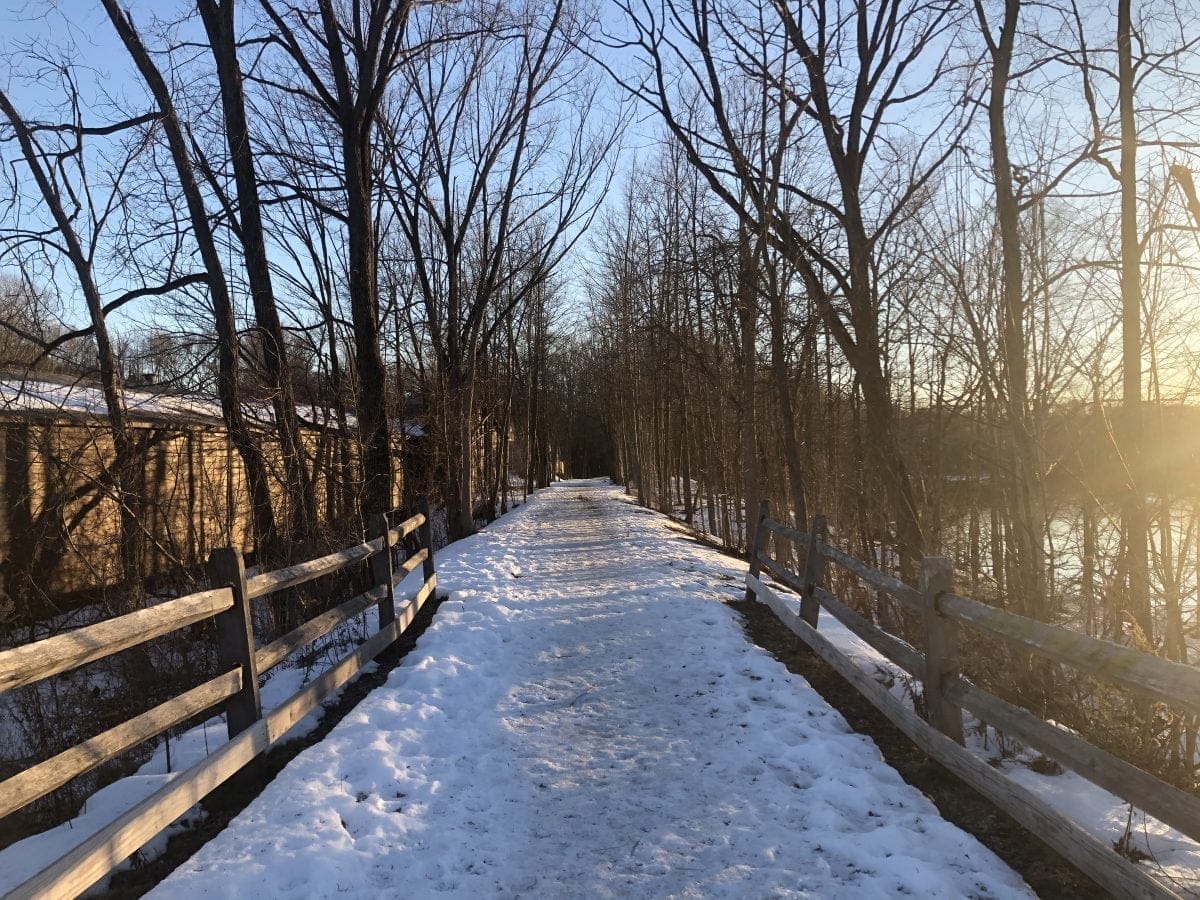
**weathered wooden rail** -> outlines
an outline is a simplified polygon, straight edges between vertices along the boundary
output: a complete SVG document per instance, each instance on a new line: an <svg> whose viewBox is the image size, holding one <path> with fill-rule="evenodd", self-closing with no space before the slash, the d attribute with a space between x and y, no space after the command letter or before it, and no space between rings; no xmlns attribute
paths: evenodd
<svg viewBox="0 0 1200 900"><path fill-rule="evenodd" d="M1119 897L1176 897L1172 889L1073 821L963 747L963 709L1188 836L1200 842L1200 800L1049 722L972 684L961 675L958 660L959 629L966 627L1190 714L1200 714L1200 670L1008 612L956 594L952 561L938 556L923 559L919 590L867 565L827 543L825 517L815 517L807 534L771 519L766 503L762 504L745 596L766 603L786 626L857 688L872 704L925 751L997 805L1106 890ZM833 562L922 617L922 647L914 647L852 610L826 589L825 568ZM925 718L919 716L818 632L819 612L824 609L862 640L923 683ZM803 574L791 572L763 554L769 531L794 543L805 553ZM801 598L798 614L762 577L763 571Z"/></svg>
<svg viewBox="0 0 1200 900"><path fill-rule="evenodd" d="M382 514L371 522L372 539L348 549L280 570L247 577L241 554L229 548L215 550L209 561L210 589L0 653L0 691L27 686L209 618L215 618L220 675L0 783L0 818L14 812L90 770L177 725L203 714L225 712L229 741L7 895L13 898L69 898L83 893L180 816L282 738L287 731L401 635L436 587L428 504L422 500L420 513L392 527ZM252 626L251 601L328 575L362 561L370 562L371 589L312 619L265 646L257 647ZM259 676L296 651L373 606L378 606L378 631L329 669L264 716L259 696ZM412 596L397 604L396 586L420 565L424 582ZM418 532L420 548L395 566L392 549L413 532Z"/></svg>

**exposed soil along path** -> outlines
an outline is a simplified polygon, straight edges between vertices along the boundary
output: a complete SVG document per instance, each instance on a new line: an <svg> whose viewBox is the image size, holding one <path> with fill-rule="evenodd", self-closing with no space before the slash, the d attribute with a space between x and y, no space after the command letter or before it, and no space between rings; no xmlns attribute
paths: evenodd
<svg viewBox="0 0 1200 900"><path fill-rule="evenodd" d="M1029 892L1022 879L975 839L949 823L804 681L747 639L728 601L740 596L744 564L686 539L667 519L635 508L604 482L560 483L482 533L456 545L439 562L439 581L451 594L413 652L320 743L302 752L224 831L157 887L158 896L529 896L769 896L813 893L823 896L1019 896Z"/></svg>

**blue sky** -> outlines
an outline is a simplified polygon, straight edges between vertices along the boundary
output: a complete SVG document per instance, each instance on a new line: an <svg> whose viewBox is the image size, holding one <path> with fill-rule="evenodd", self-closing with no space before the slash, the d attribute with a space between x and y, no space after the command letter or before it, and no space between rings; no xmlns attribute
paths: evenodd
<svg viewBox="0 0 1200 900"><path fill-rule="evenodd" d="M62 0L49 4L20 0L0 0L0 80L22 113L31 118L61 119L51 110L58 99L56 90L32 82L30 76L39 56L69 54L93 116L84 116L90 125L116 120L122 111L138 111L145 105L143 88L101 5L95 0ZM657 123L643 114L629 129L628 145L617 165L617 174L610 197L619 197L631 166L658 137ZM560 274L564 294L571 306L578 306L584 298L583 270L588 266L589 240L585 235ZM173 1L158 3L141 0L125 0L140 28L148 34L156 16L172 22L181 18L194 6ZM133 305L112 318L117 328L151 323L156 309L151 302ZM81 304L64 316L69 322L78 323L84 316ZM62 294L73 294L71 279L60 273ZM596 109L593 115L611 115L605 109ZM154 47L157 41L149 36L147 43ZM111 285L113 294L124 288ZM605 7L606 18L611 15L611 8Z"/></svg>

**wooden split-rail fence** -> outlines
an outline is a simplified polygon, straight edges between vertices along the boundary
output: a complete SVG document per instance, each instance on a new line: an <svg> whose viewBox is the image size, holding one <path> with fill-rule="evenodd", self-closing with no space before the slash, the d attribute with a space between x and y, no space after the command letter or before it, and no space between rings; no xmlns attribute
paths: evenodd
<svg viewBox="0 0 1200 900"><path fill-rule="evenodd" d="M807 534L771 519L767 503L762 504L747 580L746 598L765 602L785 625L834 668L919 747L998 806L1108 892L1119 897L1177 897L1171 888L1029 790L1013 781L963 746L963 709L1193 839L1200 842L1200 798L1168 784L1077 736L976 686L961 676L958 659L959 631L965 627L1191 715L1200 715L1200 669L1166 660L1119 645L1031 619L955 594L953 562L941 556L922 559L919 589L875 569L829 544L825 516L814 517ZM840 566L921 617L921 647L917 648L881 629L826 590L828 564ZM871 647L922 682L926 718L922 718L820 633L817 625L822 608ZM791 542L803 552L804 563L801 575L786 569L763 553L768 531ZM798 612L764 580L762 571L800 597Z"/></svg>
<svg viewBox="0 0 1200 900"><path fill-rule="evenodd" d="M209 564L210 590L192 594L0 653L0 692L30 685L211 618L215 620L219 669L222 674L0 783L0 817L10 814L124 752L202 714L225 712L229 741L199 763L186 770L6 896L16 898L71 898L86 891L179 817L279 741L297 723L397 639L437 587L428 504L422 500L419 513L392 527L383 513L372 518L368 541L323 557L267 573L247 577L241 553L228 548L215 550ZM369 590L311 619L269 644L257 647L252 626L252 601L314 580L367 560L373 585ZM378 631L275 709L264 713L259 696L259 675L373 606L378 606ZM396 586L420 565L423 582L411 597L396 598ZM392 550L416 532L419 548L397 565Z"/></svg>

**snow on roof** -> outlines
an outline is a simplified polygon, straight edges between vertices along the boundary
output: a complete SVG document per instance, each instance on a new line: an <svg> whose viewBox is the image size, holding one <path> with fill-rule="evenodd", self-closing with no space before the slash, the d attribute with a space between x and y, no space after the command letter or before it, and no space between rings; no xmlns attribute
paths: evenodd
<svg viewBox="0 0 1200 900"><path fill-rule="evenodd" d="M0 416L25 415L63 417L102 417L107 415L107 407L102 389L97 385L80 381L70 382L0 377ZM220 404L210 397L170 394L125 387L124 394L127 409L134 419L217 425L224 424ZM332 409L300 404L296 408L302 423L320 427L337 427ZM243 409L259 424L268 426L274 419L274 411L268 402L243 403ZM394 426L408 437L421 438L427 434L419 422L408 421ZM348 411L344 416L348 427L357 427L357 418Z"/></svg>
<svg viewBox="0 0 1200 900"><path fill-rule="evenodd" d="M107 407L103 392L97 385L80 382L66 383L44 380L0 378L0 414L51 414L57 416L107 416ZM126 388L124 394L126 405L131 415L137 418L172 420L185 420L220 423L222 419L220 406L210 399L133 390Z"/></svg>

